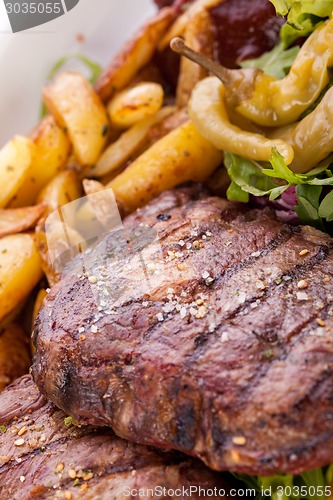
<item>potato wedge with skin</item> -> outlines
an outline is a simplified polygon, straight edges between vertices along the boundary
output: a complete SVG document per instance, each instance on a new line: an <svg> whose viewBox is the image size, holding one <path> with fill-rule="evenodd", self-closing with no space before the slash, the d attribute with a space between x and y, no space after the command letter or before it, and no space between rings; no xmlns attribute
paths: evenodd
<svg viewBox="0 0 333 500"><path fill-rule="evenodd" d="M37 197L42 188L58 173L65 168L66 163L71 147L69 139L63 129L58 126L52 116L47 116L41 122L32 132L30 138L36 146L34 157L29 174L26 178L10 204L10 208L23 207L35 203Z"/></svg>
<svg viewBox="0 0 333 500"><path fill-rule="evenodd" d="M44 273L50 286L55 285L60 279L60 272L56 271L50 260L48 249L47 238L45 232L45 224L41 221L36 227L35 231L36 245L41 261L41 265Z"/></svg>
<svg viewBox="0 0 333 500"><path fill-rule="evenodd" d="M48 295L47 291L43 288L41 289L40 289L35 300L32 316L32 329L33 331L34 324L41 308L45 297Z"/></svg>
<svg viewBox="0 0 333 500"><path fill-rule="evenodd" d="M45 205L41 204L30 207L19 208L13 209L0 209L0 238L8 235L13 234L19 233L27 230L33 227L42 216L45 210Z"/></svg>
<svg viewBox="0 0 333 500"><path fill-rule="evenodd" d="M35 144L29 139L22 136L16 136L0 150L0 177L2 186L0 192L0 208L5 207L16 194L26 178L29 175L35 152Z"/></svg>
<svg viewBox="0 0 333 500"><path fill-rule="evenodd" d="M79 210L77 215L78 225L79 228L84 227L84 229L92 234L97 231L103 232L104 228L99 221L95 211L92 206L90 199L84 203ZM82 184L86 196L93 195L106 189L106 187L100 182L95 180L89 179L84 179Z"/></svg>
<svg viewBox="0 0 333 500"><path fill-rule="evenodd" d="M117 199L131 212L147 203L163 191L190 180L200 182L208 178L221 162L224 155L202 137L191 122L188 122L170 133L157 142L139 157L123 172L106 186L112 188Z"/></svg>
<svg viewBox="0 0 333 500"><path fill-rule="evenodd" d="M198 53L204 55L213 60L214 52L214 29L211 17L207 9L203 7L194 14L191 20L186 27L184 34L184 38L186 45L193 49ZM199 81L208 76L209 72L199 65L187 59L189 58L181 57L180 70L177 86L176 97L177 106L180 108L186 107L194 87Z"/></svg>
<svg viewBox="0 0 333 500"><path fill-rule="evenodd" d="M138 71L150 62L156 49L157 44L167 29L175 18L176 14L174 8L165 8L158 12L155 17L148 22L137 34L133 39L128 42L118 54L108 68L102 73L97 82L95 87L96 91L104 102L108 101L111 96L131 83Z"/></svg>
<svg viewBox="0 0 333 500"><path fill-rule="evenodd" d="M47 209L45 213L49 214L60 207L77 199L82 195L82 187L81 182L76 172L72 171L65 171L60 173L45 186L38 197L38 203L46 205Z"/></svg>
<svg viewBox="0 0 333 500"><path fill-rule="evenodd" d="M35 245L34 237L30 234L20 234L10 235L0 239L0 322L15 309L20 302L28 295L42 277L42 271L40 258Z"/></svg>
<svg viewBox="0 0 333 500"><path fill-rule="evenodd" d="M99 98L89 83L81 74L73 72L65 72L59 74L52 83L46 86L43 91L43 99L46 106L49 111L54 117L59 125L66 128L70 141L72 144L75 156L82 166L91 165L95 164L101 153L106 143L109 127L109 121L106 110Z"/></svg>
<svg viewBox="0 0 333 500"><path fill-rule="evenodd" d="M121 128L128 128L143 120L152 116L162 107L164 96L164 91L162 85L152 82L142 82L124 90L115 95L108 104L107 108L111 123L114 127Z"/></svg>
<svg viewBox="0 0 333 500"><path fill-rule="evenodd" d="M15 324L12 324L0 331L0 392L10 383L19 377L27 373L31 364L31 358L29 346L29 339L21 327Z"/></svg>
<svg viewBox="0 0 333 500"><path fill-rule="evenodd" d="M212 8L220 4L224 0L197 0L188 6L190 7L185 10L183 14L179 16L166 33L161 40L158 47L161 52L167 47L168 47L171 41L175 37L181 36L185 31L187 26L191 23L193 18L197 13L197 12L202 10L203 8L208 9Z"/></svg>
<svg viewBox="0 0 333 500"><path fill-rule="evenodd" d="M189 118L187 111L185 108L177 110L150 128L148 136L148 147L149 147L166 135L187 122L188 122Z"/></svg>
<svg viewBox="0 0 333 500"><path fill-rule="evenodd" d="M85 242L82 242L82 237L77 231L66 224L66 230L62 222L55 222L49 226L46 235L45 221L41 221L36 227L35 233L36 241L36 245L41 261L41 265L50 286L56 284L60 279L61 274L66 264L78 253L75 245L80 245L82 252L86 247Z"/></svg>
<svg viewBox="0 0 333 500"><path fill-rule="evenodd" d="M101 177L109 174L116 170L126 163L131 157L134 154L143 146L149 134L150 128L159 123L174 112L176 108L172 106L167 106L158 111L155 115L140 122L123 133L118 140L111 144L103 153L95 166L85 172L87 176L97 177Z"/></svg>

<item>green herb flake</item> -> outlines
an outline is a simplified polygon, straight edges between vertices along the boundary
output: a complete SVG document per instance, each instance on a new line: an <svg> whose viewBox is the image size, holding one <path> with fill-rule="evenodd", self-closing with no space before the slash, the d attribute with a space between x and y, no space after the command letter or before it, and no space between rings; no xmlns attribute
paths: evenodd
<svg viewBox="0 0 333 500"><path fill-rule="evenodd" d="M74 420L73 417L69 416L64 418L64 422L65 426L70 427L71 425L75 426L76 425Z"/></svg>

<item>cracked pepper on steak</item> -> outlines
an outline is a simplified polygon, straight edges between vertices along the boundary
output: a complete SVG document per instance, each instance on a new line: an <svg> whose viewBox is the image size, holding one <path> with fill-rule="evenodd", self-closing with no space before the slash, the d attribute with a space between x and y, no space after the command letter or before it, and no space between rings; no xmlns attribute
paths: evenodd
<svg viewBox="0 0 333 500"><path fill-rule="evenodd" d="M49 294L36 322L35 333L36 354L33 369L33 376L42 393L80 423L112 427L116 434L131 441L183 452L201 458L210 468L255 474L298 473L331 462L333 449L332 419L333 415L333 268L332 241L329 236L307 226L292 227L278 220L272 211L255 209L207 195L200 187L190 187L167 192L125 220L125 232L144 224L158 235L160 248L151 238L142 254L144 259L151 258L147 264L149 287L142 277L141 260L135 254L129 264L125 258L116 263L114 236L108 236L84 255L85 274L78 273L79 267L72 266Z"/></svg>

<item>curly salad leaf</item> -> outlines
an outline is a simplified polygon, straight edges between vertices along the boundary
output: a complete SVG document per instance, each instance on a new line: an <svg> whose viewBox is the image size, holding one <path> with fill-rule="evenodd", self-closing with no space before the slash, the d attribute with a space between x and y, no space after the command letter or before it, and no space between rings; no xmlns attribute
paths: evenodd
<svg viewBox="0 0 333 500"><path fill-rule="evenodd" d="M244 202L248 202L251 195L257 197L268 196L270 201L278 200L292 185L296 187L297 206L293 207L298 217L302 222L327 231L327 223L333 221L333 192L331 188L333 184L333 154L324 160L314 169L306 174L295 174L286 166L282 157L277 151L273 151L269 164L255 162L230 153L225 153L225 164L232 182L227 192L228 199ZM285 49L283 43L279 42L272 50L255 59L248 60L241 63L242 67L248 67L261 69L266 73L282 79L288 72L299 50L299 46ZM288 16L288 21L294 23L295 15L299 20L303 16L317 14L317 20L329 15L333 8L333 0L322 1L278 0L271 0L279 14ZM304 116L313 110L327 90L326 88L314 105L306 112ZM300 35L299 30L292 28L297 34L297 39ZM333 80L332 75L328 87L332 86ZM285 27L292 26L286 23Z"/></svg>
<svg viewBox="0 0 333 500"><path fill-rule="evenodd" d="M280 35L283 46L286 47L290 46L293 42L299 38L305 37L312 33L317 26L323 19L328 17L332 14L333 8L333 0L270 0L274 6L278 15L287 16L287 23L282 27Z"/></svg>
<svg viewBox="0 0 333 500"><path fill-rule="evenodd" d="M325 223L333 221L333 190L325 194L324 186L333 186L333 174L332 169L333 155L331 155L315 168L306 174L296 174L290 170L277 150L273 150L269 164L261 163L240 157L226 151L224 162L232 182L227 192L228 199L248 203L250 194L258 197L269 196L270 201L275 200L292 186L296 186L296 193L298 205L293 208L302 222L324 230L326 229Z"/></svg>

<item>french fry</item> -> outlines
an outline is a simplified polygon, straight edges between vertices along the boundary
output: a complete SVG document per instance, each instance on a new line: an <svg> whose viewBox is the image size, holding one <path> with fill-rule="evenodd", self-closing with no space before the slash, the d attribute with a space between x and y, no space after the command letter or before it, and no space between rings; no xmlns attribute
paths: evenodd
<svg viewBox="0 0 333 500"><path fill-rule="evenodd" d="M78 211L77 216L77 221L79 229L84 228L84 230L92 234L98 232L103 232L104 228L99 221L93 208L90 202L86 201L82 205ZM95 180L87 179L83 179L83 185L84 191L87 196L94 194L106 189L106 187L100 182Z"/></svg>
<svg viewBox="0 0 333 500"><path fill-rule="evenodd" d="M43 288L41 289L40 289L35 300L32 316L32 330L37 317L39 312L42 306L44 299L47 295L47 291Z"/></svg>
<svg viewBox="0 0 333 500"><path fill-rule="evenodd" d="M107 108L111 123L114 127L121 128L128 128L145 119L153 115L162 107L164 96L163 88L160 84L152 82L141 82L122 91L115 95L108 104Z"/></svg>
<svg viewBox="0 0 333 500"><path fill-rule="evenodd" d="M212 59L213 55L214 34L211 16L205 7L200 8L202 9L196 11L186 27L184 34L184 39L186 44L198 53L202 54ZM180 108L187 106L191 93L196 83L208 75L208 71L197 64L184 57L181 58L180 71L177 86L176 98L177 106Z"/></svg>
<svg viewBox="0 0 333 500"><path fill-rule="evenodd" d="M176 110L162 120L158 122L150 128L148 135L148 143L147 147L149 147L156 142L169 133L173 130L179 127L188 121L189 117L186 108Z"/></svg>
<svg viewBox="0 0 333 500"><path fill-rule="evenodd" d="M35 231L36 245L41 261L41 266L50 286L55 285L60 279L60 272L56 271L50 260L48 249L47 238L45 232L45 227L44 223L40 222L36 227Z"/></svg>
<svg viewBox="0 0 333 500"><path fill-rule="evenodd" d="M83 179L83 185L85 193L89 198L89 203L84 204L80 215L86 217L87 222L89 221L93 222L95 219L95 225L97 220L102 225L101 229L107 230L112 228L120 222L120 213L125 213L124 207L119 207L119 204L116 200L111 190L107 188L101 183L97 181L88 179ZM96 196L89 196L94 195Z"/></svg>
<svg viewBox="0 0 333 500"><path fill-rule="evenodd" d="M109 127L109 120L104 106L91 86L81 74L72 72L66 72L58 75L55 80L44 88L43 93L43 100L50 113L54 116L58 124L66 129L77 159L82 166L93 165L97 160L106 144Z"/></svg>
<svg viewBox="0 0 333 500"><path fill-rule="evenodd" d="M101 75L96 84L95 89L103 101L107 102L111 96L131 83L138 71L150 62L156 49L157 44L176 16L173 8L164 8L141 29L133 39L129 41L119 53L109 67Z"/></svg>
<svg viewBox="0 0 333 500"><path fill-rule="evenodd" d="M146 119L132 127L123 133L117 141L112 144L105 150L96 164L85 172L87 176L100 177L110 174L126 163L144 144L149 134L151 127L159 123L174 112L176 108L172 106L168 106L161 109L152 117Z"/></svg>
<svg viewBox="0 0 333 500"><path fill-rule="evenodd" d="M0 239L0 322L15 309L23 299L27 296L42 277L42 272L40 259L36 248L34 239L31 234L17 234L4 237Z"/></svg>
<svg viewBox="0 0 333 500"><path fill-rule="evenodd" d="M139 157L123 172L106 186L112 188L117 199L131 212L147 203L164 190L173 188L177 185L190 180L199 182L208 178L221 162L224 156L199 134L191 122L187 122L161 139Z"/></svg>
<svg viewBox="0 0 333 500"><path fill-rule="evenodd" d="M38 197L38 202L47 206L46 214L51 214L55 212L60 208L74 201L82 196L82 185L77 173L73 171L64 171L59 174L47 184ZM69 247L68 241L65 241L64 228L60 221L54 223L49 227L47 237L45 233L45 218L37 224L35 232L36 236L36 244L41 260L43 270L51 286L59 281L60 277L60 270L56 269L50 259L48 244L52 245L53 253L57 253L66 252ZM76 241L79 243L82 239L79 233L72 227L76 227L76 209L66 211L66 234L72 242Z"/></svg>
<svg viewBox="0 0 333 500"><path fill-rule="evenodd" d="M25 231L33 227L42 216L45 209L45 205L41 204L30 207L11 209L0 209L0 238L12 234L21 233L19 232Z"/></svg>
<svg viewBox="0 0 333 500"><path fill-rule="evenodd" d="M0 194L0 208L5 207L18 191L26 178L30 172L35 152L35 145L31 140L22 136L16 136L0 150L0 176L2 183Z"/></svg>
<svg viewBox="0 0 333 500"><path fill-rule="evenodd" d="M0 333L0 392L10 383L19 377L27 373L31 364L31 359L28 339L22 328L16 324L11 324L2 331Z"/></svg>
<svg viewBox="0 0 333 500"><path fill-rule="evenodd" d="M168 47L171 41L175 37L181 36L185 31L187 26L191 23L193 18L197 13L203 9L209 9L214 7L219 4L224 0L197 0L189 6L181 16L179 16L166 33L161 40L158 47L161 52L167 47Z"/></svg>
<svg viewBox="0 0 333 500"><path fill-rule="evenodd" d="M55 223L49 228L46 236L44 221L41 221L36 227L35 233L37 250L41 260L41 266L47 278L49 285L52 286L60 280L61 273L65 264L74 257L75 253L73 248L70 246L70 242L79 244L82 240L81 235L76 231L66 224L66 233L64 233L64 227L62 223ZM53 262L51 259L51 255L59 255L59 259ZM66 235L68 239L64 239ZM82 249L85 247L82 244Z"/></svg>
<svg viewBox="0 0 333 500"><path fill-rule="evenodd" d="M22 185L11 202L9 207L14 208L28 206L35 203L37 197L42 188L59 172L64 168L70 151L70 142L64 130L56 125L55 119L51 116L46 116L34 130L29 138L36 144L35 153L29 174L25 179Z"/></svg>
<svg viewBox="0 0 333 500"><path fill-rule="evenodd" d="M87 196L97 193L106 189L104 185L100 182L95 180L88 179L84 179L83 182L83 187L84 191Z"/></svg>
<svg viewBox="0 0 333 500"><path fill-rule="evenodd" d="M60 173L45 186L38 198L38 203L46 205L48 214L56 210L60 207L78 198L82 195L82 186L77 173L73 171L65 171Z"/></svg>

